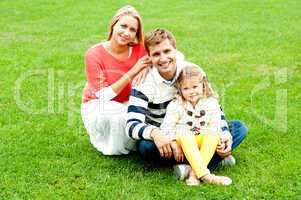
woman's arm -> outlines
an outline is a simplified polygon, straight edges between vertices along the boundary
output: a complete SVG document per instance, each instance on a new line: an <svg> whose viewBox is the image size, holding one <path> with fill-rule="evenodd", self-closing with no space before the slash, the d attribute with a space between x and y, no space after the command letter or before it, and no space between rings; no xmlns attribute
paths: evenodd
<svg viewBox="0 0 301 200"><path fill-rule="evenodd" d="M150 66L151 62L148 56L143 56L145 57L140 58L134 66L118 80L114 83L111 86L113 91L117 94L119 94L127 84L131 82L138 73L145 68Z"/></svg>
<svg viewBox="0 0 301 200"><path fill-rule="evenodd" d="M149 57L145 56L139 59L135 65L132 68L113 84L109 85L107 81L98 59L94 53L89 51L86 55L85 61L86 67L86 75L89 86L98 98L101 97L100 99L103 101L109 101L118 95L124 88L136 75L139 71L149 66L150 64Z"/></svg>

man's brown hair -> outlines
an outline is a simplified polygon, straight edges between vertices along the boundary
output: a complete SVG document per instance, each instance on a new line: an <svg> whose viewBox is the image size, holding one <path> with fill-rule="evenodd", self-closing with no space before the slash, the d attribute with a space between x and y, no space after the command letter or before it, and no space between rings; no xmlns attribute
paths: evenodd
<svg viewBox="0 0 301 200"><path fill-rule="evenodd" d="M156 29L150 32L145 36L144 45L147 51L148 52L149 52L149 48L150 46L154 46L159 44L166 39L168 39L169 40L171 45L175 48L176 48L176 42L175 38L172 33L165 29L159 28Z"/></svg>

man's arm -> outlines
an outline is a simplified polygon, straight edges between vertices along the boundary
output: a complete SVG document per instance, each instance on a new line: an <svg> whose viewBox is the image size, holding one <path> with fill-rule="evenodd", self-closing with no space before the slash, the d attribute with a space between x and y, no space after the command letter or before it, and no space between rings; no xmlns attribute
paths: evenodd
<svg viewBox="0 0 301 200"><path fill-rule="evenodd" d="M158 127L151 125L145 123L146 116L148 109L149 98L151 95L151 91L145 92L137 88L132 89L128 107L127 120L126 125L126 129L127 135L133 139L138 140L142 139L153 140L160 153L162 157L170 158L172 156L172 152L170 144L171 140L168 136L162 134Z"/></svg>
<svg viewBox="0 0 301 200"><path fill-rule="evenodd" d="M157 127L150 125L146 124L145 121L148 108L149 98L144 92L134 87L131 91L128 107L127 117L126 128L126 132L129 137L135 140L146 139L152 140L151 139L150 133L151 133L153 129L157 128Z"/></svg>

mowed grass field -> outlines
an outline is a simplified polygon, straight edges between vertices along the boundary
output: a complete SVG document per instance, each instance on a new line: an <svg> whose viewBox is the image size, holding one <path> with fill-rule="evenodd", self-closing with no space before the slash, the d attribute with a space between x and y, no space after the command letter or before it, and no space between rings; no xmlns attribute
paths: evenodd
<svg viewBox="0 0 301 200"><path fill-rule="evenodd" d="M301 101L301 0L240 0L138 1L62 1L15 1L1 0L0 5L0 164L0 199L182 199L301 199L301 156L300 121ZM227 119L239 119L245 122L249 129L249 134L243 144L233 152L238 164L232 168L220 168L214 173L230 176L234 183L229 187L222 187L203 184L197 187L187 187L184 183L175 179L170 167L162 167L142 162L137 155L104 157L91 146L80 117L81 94L85 81L84 54L89 47L106 38L109 21L117 9L126 4L134 5L143 17L146 32L158 27L166 28L173 32L177 40L177 48L185 54L187 60L197 63L207 72L210 80L220 95Z"/></svg>

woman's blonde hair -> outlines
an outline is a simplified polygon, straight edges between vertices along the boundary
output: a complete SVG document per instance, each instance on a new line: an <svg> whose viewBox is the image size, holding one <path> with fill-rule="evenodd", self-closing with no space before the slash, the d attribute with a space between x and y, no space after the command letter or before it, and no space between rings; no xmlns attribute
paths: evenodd
<svg viewBox="0 0 301 200"><path fill-rule="evenodd" d="M184 81L193 77L197 77L202 85L204 97L209 98L207 97L211 97L218 98L218 96L214 91L211 86L205 73L198 65L191 63L185 62L183 68L180 73L176 83L176 86L178 90L178 93L181 97L183 101L184 99L184 98L181 91L181 87Z"/></svg>
<svg viewBox="0 0 301 200"><path fill-rule="evenodd" d="M119 21L121 17L126 16L131 16L138 20L138 27L136 35L136 41L129 45L132 45L136 43L142 44L142 45L144 44L144 40L143 25L141 17L137 10L132 6L128 5L125 6L120 8L112 18L109 27L108 34L108 38L106 39L110 40L112 36L113 30L113 28L118 21Z"/></svg>

